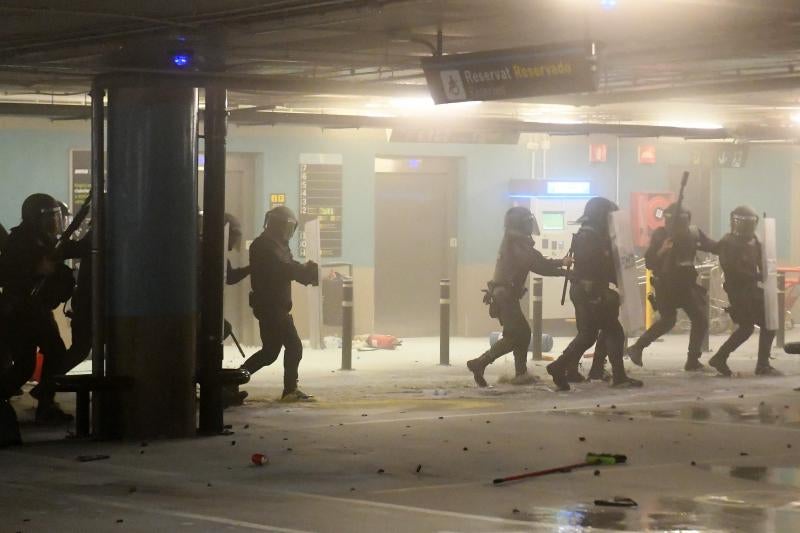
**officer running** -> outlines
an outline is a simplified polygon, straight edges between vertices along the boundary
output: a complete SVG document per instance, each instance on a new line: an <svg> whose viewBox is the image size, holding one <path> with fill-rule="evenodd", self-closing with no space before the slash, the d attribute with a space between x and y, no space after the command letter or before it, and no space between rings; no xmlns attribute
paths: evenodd
<svg viewBox="0 0 800 533"><path fill-rule="evenodd" d="M258 320L263 347L245 361L241 368L252 374L276 361L284 348L284 386L282 396L282 401L297 401L310 400L310 396L298 389L298 370L302 355L303 347L292 318L291 282L295 281L305 285L318 285L319 273L318 265L312 261L301 264L293 259L289 243L296 230L298 222L292 210L285 206L278 206L265 214L265 230L253 242L250 247L251 305L255 316Z"/></svg>
<svg viewBox="0 0 800 533"><path fill-rule="evenodd" d="M684 309L691 322L691 326L685 371L699 371L705 367L701 362L702 344L709 326L706 314L706 292L697 282L698 273L695 267L695 257L698 250L715 254L717 243L708 237L696 226L691 225L691 213L674 202L664 212L665 226L654 230L645 256L646 266L653 274L656 307L660 318L626 351L632 362L638 366L643 366L642 355L646 347L673 328L677 320L677 309Z"/></svg>

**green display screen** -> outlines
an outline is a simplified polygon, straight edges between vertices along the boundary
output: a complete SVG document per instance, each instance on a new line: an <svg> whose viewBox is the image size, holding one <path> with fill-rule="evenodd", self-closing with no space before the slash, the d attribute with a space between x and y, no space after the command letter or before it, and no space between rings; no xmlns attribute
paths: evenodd
<svg viewBox="0 0 800 533"><path fill-rule="evenodd" d="M547 231L560 231L565 229L565 219L564 212L543 212L542 217L542 230Z"/></svg>

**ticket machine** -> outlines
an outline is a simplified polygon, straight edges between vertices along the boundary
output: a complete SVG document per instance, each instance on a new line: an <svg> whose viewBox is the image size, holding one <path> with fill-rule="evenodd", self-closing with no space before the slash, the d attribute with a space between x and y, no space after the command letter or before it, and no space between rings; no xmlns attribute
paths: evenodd
<svg viewBox="0 0 800 533"><path fill-rule="evenodd" d="M591 182L587 180L511 180L511 198L513 205L524 205L530 207L538 222L541 236L535 238L539 250L546 258L561 258L569 252L573 234L577 232L579 225L577 221L583 213L587 201L592 197ZM567 296L565 305L561 307L561 297L563 286L563 278L545 277L543 285L543 320L574 318L574 309Z"/></svg>

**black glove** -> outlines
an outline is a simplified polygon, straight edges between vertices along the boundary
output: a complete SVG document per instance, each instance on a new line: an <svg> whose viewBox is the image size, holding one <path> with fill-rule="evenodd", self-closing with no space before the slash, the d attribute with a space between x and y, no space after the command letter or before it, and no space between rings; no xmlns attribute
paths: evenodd
<svg viewBox="0 0 800 533"><path fill-rule="evenodd" d="M306 285L317 286L319 285L319 265L313 261L308 261L304 266L306 273Z"/></svg>

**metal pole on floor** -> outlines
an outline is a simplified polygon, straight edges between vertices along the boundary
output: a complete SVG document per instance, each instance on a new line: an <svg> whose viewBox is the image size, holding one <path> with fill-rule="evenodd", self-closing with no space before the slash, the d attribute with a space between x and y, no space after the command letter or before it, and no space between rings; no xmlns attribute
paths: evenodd
<svg viewBox="0 0 800 533"><path fill-rule="evenodd" d="M539 277L534 277L532 281L533 306L532 327L533 355L532 360L542 360L543 311L543 279Z"/></svg>
<svg viewBox="0 0 800 533"><path fill-rule="evenodd" d="M785 344L785 326L786 314L785 303L786 281L786 276L785 272L777 272L778 296L778 329L776 333L776 344L777 348L784 348Z"/></svg>
<svg viewBox="0 0 800 533"><path fill-rule="evenodd" d="M705 314L708 321L708 325L703 340L702 350L705 352L710 352L710 333L712 316L711 318L711 299L710 288L711 276L709 271L703 271L700 275L700 282L705 291L706 298L705 299Z"/></svg>
<svg viewBox="0 0 800 533"><path fill-rule="evenodd" d="M342 314L342 361L341 370L352 370L352 358L353 320L353 282L352 278L344 278L343 283Z"/></svg>
<svg viewBox="0 0 800 533"><path fill-rule="evenodd" d="M450 279L442 279L440 282L440 365L446 366L450 365Z"/></svg>

